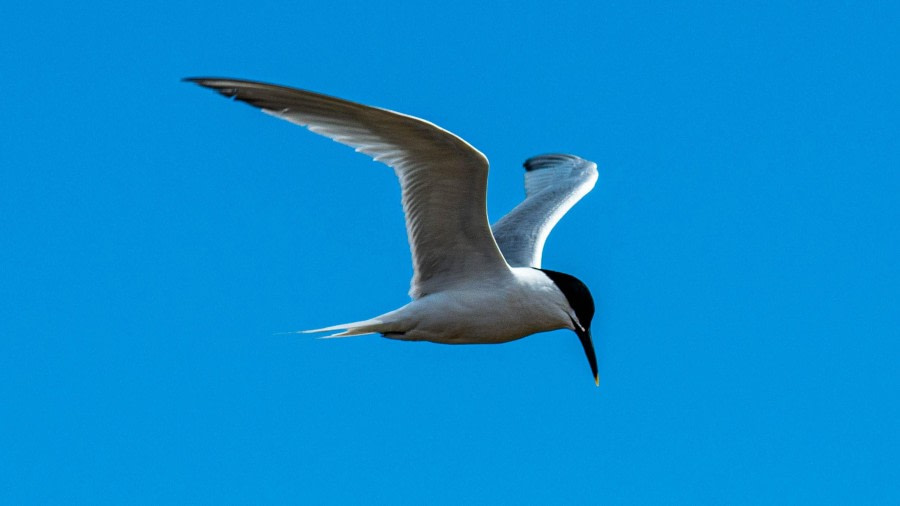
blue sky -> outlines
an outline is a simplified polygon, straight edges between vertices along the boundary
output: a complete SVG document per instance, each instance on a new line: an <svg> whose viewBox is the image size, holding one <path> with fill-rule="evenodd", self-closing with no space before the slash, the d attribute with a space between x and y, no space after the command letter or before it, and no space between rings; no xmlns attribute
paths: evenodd
<svg viewBox="0 0 900 506"><path fill-rule="evenodd" d="M8 2L0 8L0 81L4 98L0 144L0 503L403 503L798 504L899 502L898 251L900 11L888 2L567 3L463 2L437 6L416 2L201 2L183 4ZM572 152L599 163L598 186L554 229L544 252L544 267L574 273L591 287L599 306L594 328L602 386L594 387L577 339L567 331L544 334L500 346L446 346L365 338L325 341L277 333L371 317L406 303L410 266L397 185L390 170L351 150L185 83L179 78L205 75L250 78L301 87L423 117L459 134L491 159L488 211L495 221L523 198L521 161L540 152Z"/></svg>

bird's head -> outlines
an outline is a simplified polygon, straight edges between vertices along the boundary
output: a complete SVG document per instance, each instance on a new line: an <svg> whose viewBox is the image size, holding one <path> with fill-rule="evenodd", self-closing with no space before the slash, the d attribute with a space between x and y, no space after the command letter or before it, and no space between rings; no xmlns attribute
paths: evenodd
<svg viewBox="0 0 900 506"><path fill-rule="evenodd" d="M539 269L550 278L565 297L574 315L572 319L573 329L579 338L586 354L595 382L599 387L599 379L596 355L593 346L590 327L595 310L594 302L591 293L585 284L573 276L564 273L543 269Z"/></svg>

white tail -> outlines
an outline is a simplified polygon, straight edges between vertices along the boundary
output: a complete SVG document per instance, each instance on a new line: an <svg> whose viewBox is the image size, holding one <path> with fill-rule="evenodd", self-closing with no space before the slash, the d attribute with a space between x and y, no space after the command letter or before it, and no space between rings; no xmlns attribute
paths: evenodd
<svg viewBox="0 0 900 506"><path fill-rule="evenodd" d="M368 320L331 326L317 329L301 331L299 333L313 333L330 332L338 330L344 330L341 332L321 337L324 338L333 338L355 336L377 333L382 333L388 331L387 326L382 320L377 318Z"/></svg>

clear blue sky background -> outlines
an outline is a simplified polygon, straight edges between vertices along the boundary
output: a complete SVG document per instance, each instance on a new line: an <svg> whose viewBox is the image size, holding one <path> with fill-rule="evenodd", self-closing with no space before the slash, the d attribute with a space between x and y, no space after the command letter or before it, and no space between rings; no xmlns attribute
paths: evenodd
<svg viewBox="0 0 900 506"><path fill-rule="evenodd" d="M0 9L0 128L0 503L19 503L556 503L649 504L892 503L899 502L898 313L900 15L893 2L636 3L346 2L38 3L6 1ZM445 346L367 338L326 341L277 333L367 318L404 304L411 271L397 187L391 171L342 146L178 80L197 75L234 76L294 85L424 117L464 137L491 158L488 212L495 221L523 198L521 161L548 150L576 153L599 163L598 187L561 222L546 245L544 266L576 274L591 287L599 304L595 328L602 387L595 388L575 335L557 331L498 346Z"/></svg>

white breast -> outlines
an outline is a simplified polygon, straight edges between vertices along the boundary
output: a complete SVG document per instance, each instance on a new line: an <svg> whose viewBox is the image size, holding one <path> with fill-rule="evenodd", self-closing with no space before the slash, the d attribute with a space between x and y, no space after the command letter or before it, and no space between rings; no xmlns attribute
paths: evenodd
<svg viewBox="0 0 900 506"><path fill-rule="evenodd" d="M386 337L406 340L421 340L451 344L498 343L515 340L531 334L563 328L572 328L569 306L564 296L547 276L538 270L530 268L512 268L514 276L505 280L486 280L467 284L458 288L444 291L418 299L399 309L379 318L391 322L398 331Z"/></svg>

